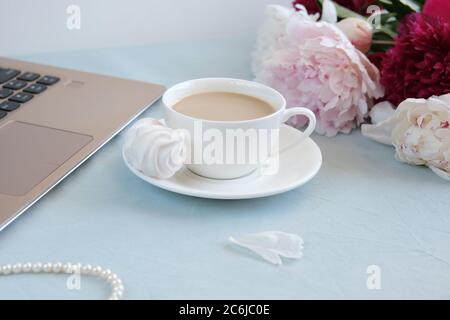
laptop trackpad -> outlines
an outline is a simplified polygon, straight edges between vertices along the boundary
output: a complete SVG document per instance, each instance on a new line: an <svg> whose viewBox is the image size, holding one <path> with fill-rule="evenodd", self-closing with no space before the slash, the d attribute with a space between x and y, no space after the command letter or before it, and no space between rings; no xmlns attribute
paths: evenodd
<svg viewBox="0 0 450 320"><path fill-rule="evenodd" d="M0 193L13 196L22 196L26 194L31 190L93 139L91 136L22 122L11 122L0 128Z"/></svg>

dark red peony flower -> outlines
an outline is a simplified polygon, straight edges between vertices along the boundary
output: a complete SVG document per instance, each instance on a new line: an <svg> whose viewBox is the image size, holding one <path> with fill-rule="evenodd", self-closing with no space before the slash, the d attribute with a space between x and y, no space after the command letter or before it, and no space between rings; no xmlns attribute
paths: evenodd
<svg viewBox="0 0 450 320"><path fill-rule="evenodd" d="M299 4L303 5L305 7L309 14L321 13L321 8L319 5L318 0L294 0L292 3L293 7L297 10L296 5Z"/></svg>
<svg viewBox="0 0 450 320"><path fill-rule="evenodd" d="M427 0L425 3L423 10L423 13L427 15L435 16L439 16L445 19L449 22L450 20L450 1L448 0Z"/></svg>
<svg viewBox="0 0 450 320"><path fill-rule="evenodd" d="M369 5L374 4L377 0L335 0L333 1L351 10L364 15L369 15L371 14L366 12ZM296 0L292 2L294 8L296 4L302 4L307 10L309 14L321 13L321 8L318 0Z"/></svg>
<svg viewBox="0 0 450 320"><path fill-rule="evenodd" d="M382 62L386 54L385 52L377 52L369 54L367 56L372 63L379 69L381 70L382 64Z"/></svg>
<svg viewBox="0 0 450 320"><path fill-rule="evenodd" d="M381 65L381 83L385 86L386 98L396 106L406 98L427 98L433 95L438 95L450 93L450 22L438 17L429 16L416 13L406 16L401 22L395 46L387 51Z"/></svg>
<svg viewBox="0 0 450 320"><path fill-rule="evenodd" d="M369 16L372 13L367 13L367 7L375 3L377 1L375 0L333 0L337 3L353 11L360 13L360 14Z"/></svg>

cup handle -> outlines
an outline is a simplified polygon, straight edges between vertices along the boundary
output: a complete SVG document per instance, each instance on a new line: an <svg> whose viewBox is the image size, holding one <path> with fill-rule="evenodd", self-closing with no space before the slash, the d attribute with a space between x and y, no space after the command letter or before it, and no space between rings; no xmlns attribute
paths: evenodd
<svg viewBox="0 0 450 320"><path fill-rule="evenodd" d="M294 147L302 142L312 134L316 126L316 118L314 113L309 109L301 107L294 107L285 110L282 121L285 122L293 116L299 115L303 115L307 117L309 121L307 128L302 132L300 138L284 147L279 149L279 152L283 152L288 150Z"/></svg>

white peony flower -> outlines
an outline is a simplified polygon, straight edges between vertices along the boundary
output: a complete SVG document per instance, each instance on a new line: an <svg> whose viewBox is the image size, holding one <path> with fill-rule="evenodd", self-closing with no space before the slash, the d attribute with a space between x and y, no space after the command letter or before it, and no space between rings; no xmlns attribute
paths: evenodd
<svg viewBox="0 0 450 320"><path fill-rule="evenodd" d="M442 178L450 180L450 93L439 97L435 96L425 99L407 99L403 101L389 118L375 125L363 125L362 130L363 134L377 141L385 143L388 141L396 148L396 158L403 162L416 165L426 165Z"/></svg>

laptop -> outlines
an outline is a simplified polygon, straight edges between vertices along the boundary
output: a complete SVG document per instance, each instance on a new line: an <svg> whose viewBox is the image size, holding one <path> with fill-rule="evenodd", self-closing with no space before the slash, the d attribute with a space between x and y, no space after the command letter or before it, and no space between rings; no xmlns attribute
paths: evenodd
<svg viewBox="0 0 450 320"><path fill-rule="evenodd" d="M129 80L3 58L0 58L0 231L4 228L98 150L162 95L164 87L160 85Z"/></svg>

